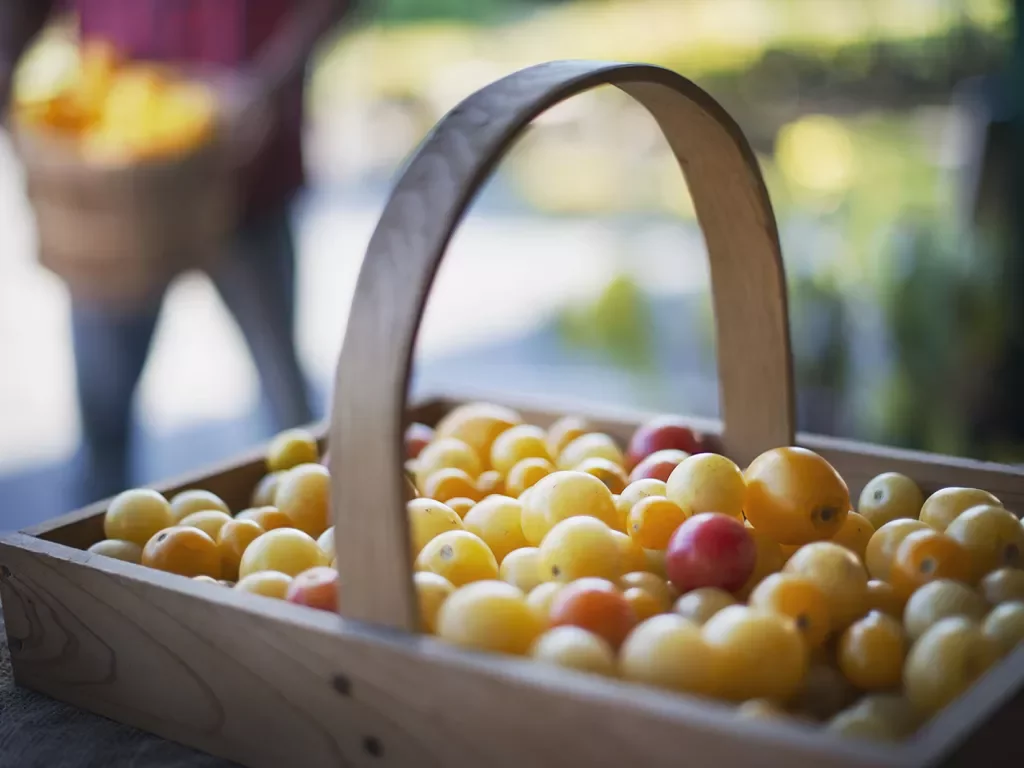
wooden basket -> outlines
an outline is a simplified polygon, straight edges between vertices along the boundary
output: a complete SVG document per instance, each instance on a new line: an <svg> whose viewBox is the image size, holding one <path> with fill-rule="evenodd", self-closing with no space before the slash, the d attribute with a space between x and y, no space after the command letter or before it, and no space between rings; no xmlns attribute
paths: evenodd
<svg viewBox="0 0 1024 768"><path fill-rule="evenodd" d="M1022 746L1012 729L1023 713L1024 649L1015 652L906 743L887 747L845 740L800 724L738 720L727 706L506 657L464 652L416 633L402 474L402 433L408 418L433 423L457 401L444 399L405 408L410 358L426 296L450 236L482 183L520 131L545 108L603 83L618 86L646 106L660 124L688 180L710 253L724 425L718 432L726 452L743 463L765 448L798 442L822 453L844 475L855 494L871 476L889 470L907 473L927 491L952 484L986 488L1017 509L1024 500L1024 472L1001 466L793 434L793 390L782 263L773 215L756 162L738 127L707 94L675 73L648 66L564 61L527 69L479 91L446 116L406 167L385 209L362 268L339 366L330 434L332 494L345 618L167 574L81 551L102 537L102 503L0 541L0 591L17 682L60 699L251 766L428 765L574 766L733 765L896 766L975 763L1020 765ZM241 509L264 470L262 450L225 468L162 488L167 492L205 487ZM646 415L613 416L584 410L604 431L625 440ZM545 426L569 408L522 408L526 420Z"/></svg>
<svg viewBox="0 0 1024 768"><path fill-rule="evenodd" d="M40 262L64 280L75 299L117 306L131 306L149 299L183 270L209 268L222 254L236 222L234 180L222 158L222 146L214 140L182 156L142 161L128 165L102 165L86 160L65 143L22 127L15 134L15 146L25 168L27 191L35 216Z"/></svg>

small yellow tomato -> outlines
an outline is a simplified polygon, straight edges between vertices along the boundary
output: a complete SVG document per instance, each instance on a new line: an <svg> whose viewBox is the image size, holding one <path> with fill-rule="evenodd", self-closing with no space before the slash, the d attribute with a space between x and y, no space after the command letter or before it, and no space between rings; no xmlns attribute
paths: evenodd
<svg viewBox="0 0 1024 768"><path fill-rule="evenodd" d="M191 513L179 521L178 525L197 528L216 540L222 527L233 519L229 514L219 510L204 510Z"/></svg>
<svg viewBox="0 0 1024 768"><path fill-rule="evenodd" d="M833 630L841 630L864 614L867 602L867 574L859 559L847 549L831 542L822 541L805 545L793 555L784 567L783 572L802 576L811 581L824 593Z"/></svg>
<svg viewBox="0 0 1024 768"><path fill-rule="evenodd" d="M930 714L939 711L968 689L998 658L998 649L994 642L986 636L977 622L958 616L943 619L930 627L912 646L905 662L903 673L904 690L908 699L921 713Z"/></svg>
<svg viewBox="0 0 1024 768"><path fill-rule="evenodd" d="M522 590L527 595L536 587L543 583L540 550L535 547L522 547L509 552L501 561L499 571L500 579Z"/></svg>
<svg viewBox="0 0 1024 768"><path fill-rule="evenodd" d="M238 520L249 520L256 523L265 531L273 530L281 528L289 528L296 527L289 516L275 507L271 506L265 507L251 508L238 513L234 518Z"/></svg>
<svg viewBox="0 0 1024 768"><path fill-rule="evenodd" d="M530 458L551 459L546 440L547 436L544 430L532 425L522 424L511 427L500 434L491 445L490 456L490 467L504 475L508 474L514 466L522 460Z"/></svg>
<svg viewBox="0 0 1024 768"><path fill-rule="evenodd" d="M454 511L441 502L428 498L419 498L411 501L406 504L410 530L411 555L414 560L427 543L440 534L448 531L464 529L463 521Z"/></svg>
<svg viewBox="0 0 1024 768"><path fill-rule="evenodd" d="M899 547L903 540L912 533L930 529L927 525L918 520L898 519L885 524L874 532L868 544L864 558L865 565L872 578L885 581L889 581L892 562Z"/></svg>
<svg viewBox="0 0 1024 768"><path fill-rule="evenodd" d="M886 472L875 477L865 485L859 498L858 511L876 530L892 520L905 518L910 519L918 519L924 500L921 490L911 478L896 472Z"/></svg>
<svg viewBox="0 0 1024 768"><path fill-rule="evenodd" d="M665 549L673 533L689 516L688 512L666 497L649 496L633 505L627 518L627 534L640 546L647 549Z"/></svg>
<svg viewBox="0 0 1024 768"><path fill-rule="evenodd" d="M776 573L767 577L751 592L749 603L750 607L784 616L792 619L810 649L821 646L832 629L828 601L823 591L811 579L791 574Z"/></svg>
<svg viewBox="0 0 1024 768"><path fill-rule="evenodd" d="M218 510L230 516L230 508L219 496L203 489L190 489L178 493L170 501L170 507L176 521L180 521L193 513L208 510Z"/></svg>
<svg viewBox="0 0 1024 768"><path fill-rule="evenodd" d="M298 465L308 463L315 463L319 461L319 451L315 437L307 430L298 428L283 431L276 435L270 442L267 449L266 462L268 471L272 472L289 470Z"/></svg>
<svg viewBox="0 0 1024 768"><path fill-rule="evenodd" d="M690 456L679 463L669 476L666 496L691 516L706 512L716 512L742 520L746 493L746 484L742 473L737 465L726 457L712 453L701 453Z"/></svg>
<svg viewBox="0 0 1024 768"><path fill-rule="evenodd" d="M516 499L500 495L491 495L476 504L463 520L465 529L479 536L489 547L500 564L508 553L528 545L521 526L522 504Z"/></svg>
<svg viewBox="0 0 1024 768"><path fill-rule="evenodd" d="M568 444L577 438L591 431L590 426L585 420L572 416L567 416L559 419L550 426L547 431L547 443L549 454L552 458L557 458Z"/></svg>
<svg viewBox="0 0 1024 768"><path fill-rule="evenodd" d="M293 528L279 528L265 533L255 539L246 547L239 564L239 575L243 579L249 574L261 571L279 571L290 576L295 576L304 571L314 567L328 565L329 561L311 536L300 530Z"/></svg>
<svg viewBox="0 0 1024 768"><path fill-rule="evenodd" d="M627 535L614 529L612 535L619 549L619 566L623 573L645 571L648 566L644 548Z"/></svg>
<svg viewBox="0 0 1024 768"><path fill-rule="evenodd" d="M971 563L971 580L976 583L993 571L1006 567L1024 567L1024 530L1019 519L1001 506L979 505L963 512L948 525L945 534L956 541L968 552Z"/></svg>
<svg viewBox="0 0 1024 768"><path fill-rule="evenodd" d="M591 457L580 462L575 469L578 471L590 474L602 481L614 495L620 493L625 489L628 482L627 475L621 466L605 458L597 457Z"/></svg>
<svg viewBox="0 0 1024 768"><path fill-rule="evenodd" d="M431 572L422 571L414 573L414 584L417 594L420 624L423 631L432 635L436 630L436 618L442 604L455 590L454 585L442 576Z"/></svg>
<svg viewBox="0 0 1024 768"><path fill-rule="evenodd" d="M525 655L543 628L537 616L528 605L522 591L502 581L484 580L458 588L442 603L436 619L436 635L448 641L466 648L518 655Z"/></svg>
<svg viewBox="0 0 1024 768"><path fill-rule="evenodd" d="M216 541L221 560L222 576L230 580L237 580L242 556L250 544L265 532L255 521L244 519L233 519L224 524L220 529Z"/></svg>
<svg viewBox="0 0 1024 768"><path fill-rule="evenodd" d="M729 593L716 587L703 587L690 591L678 598L673 608L673 612L699 625L703 625L713 616L726 607L737 604L736 599Z"/></svg>
<svg viewBox="0 0 1024 768"><path fill-rule="evenodd" d="M595 634L574 626L560 626L548 630L536 638L528 654L537 661L567 668L609 676L615 676L616 672L615 654L610 645L603 639Z"/></svg>
<svg viewBox="0 0 1024 768"><path fill-rule="evenodd" d="M900 621L878 611L872 611L846 629L840 639L838 650L838 664L843 673L852 684L861 690L880 691L898 688L900 684L907 644Z"/></svg>
<svg viewBox="0 0 1024 768"><path fill-rule="evenodd" d="M416 559L416 569L436 573L446 578L456 587L460 587L471 582L486 580L498 580L499 568L496 558L488 546L479 536L464 530L452 530L440 534L427 543Z"/></svg>
<svg viewBox="0 0 1024 768"><path fill-rule="evenodd" d="M919 517L920 521L937 531L944 532L950 523L966 510L978 505L985 505L1002 506L1000 500L989 492L980 489L957 487L948 487L935 492L925 500L921 508Z"/></svg>
<svg viewBox="0 0 1024 768"><path fill-rule="evenodd" d="M544 582L531 590L527 597L527 604L546 628L551 622L551 607L554 599L564 587L565 585L558 582Z"/></svg>
<svg viewBox="0 0 1024 768"><path fill-rule="evenodd" d="M442 502L455 498L470 498L478 501L483 495L472 477L463 470L456 468L443 468L434 472L427 477L422 487L423 496Z"/></svg>
<svg viewBox="0 0 1024 768"><path fill-rule="evenodd" d="M455 438L442 438L436 440L424 448L413 464L415 471L415 483L418 488L424 489L429 476L440 470L447 469L458 469L463 471L474 481L483 470L480 458L469 444Z"/></svg>
<svg viewBox="0 0 1024 768"><path fill-rule="evenodd" d="M286 472L279 482L275 495L275 506L292 520L293 525L310 536L316 538L331 524L330 511L330 478L327 468L317 463L306 463L294 467Z"/></svg>
<svg viewBox="0 0 1024 768"><path fill-rule="evenodd" d="M86 550L91 553L137 564L141 563L142 553L142 547L133 542L115 539L106 539L95 543Z"/></svg>
<svg viewBox="0 0 1024 768"><path fill-rule="evenodd" d="M611 530L606 524L596 518L581 516L562 520L547 533L540 545L543 578L567 583L584 577L599 577L614 581L622 574L619 549Z"/></svg>
<svg viewBox="0 0 1024 768"><path fill-rule="evenodd" d="M469 446L481 462L489 460L491 447L495 439L506 430L523 422L522 417L515 411L506 407L489 403L468 403L456 407L439 421L435 428L436 438L456 438Z"/></svg>
<svg viewBox="0 0 1024 768"><path fill-rule="evenodd" d="M237 582L234 587L238 590L276 599L284 600L293 579L290 575L275 571L260 571L249 574Z"/></svg>
<svg viewBox="0 0 1024 768"><path fill-rule="evenodd" d="M865 556L868 544L875 531L870 522L860 514L850 511L847 516L841 528L832 538L833 542L845 547L863 560Z"/></svg>
<svg viewBox="0 0 1024 768"><path fill-rule="evenodd" d="M141 563L148 567L167 572L191 577L203 574L219 580L221 573L220 555L216 544L210 536L195 527L173 526L158 532L149 540L143 549Z"/></svg>
<svg viewBox="0 0 1024 768"><path fill-rule="evenodd" d="M716 690L716 662L715 653L702 636L701 629L692 622L673 614L662 614L638 624L627 637L619 652L619 672L624 679L687 693L700 694L713 694Z"/></svg>
<svg viewBox="0 0 1024 768"><path fill-rule="evenodd" d="M543 478L555 471L554 465L545 458L527 458L519 462L510 469L507 475L505 483L506 494L513 497L518 498L528 489L532 487Z"/></svg>
<svg viewBox="0 0 1024 768"><path fill-rule="evenodd" d="M169 504L165 498L157 492L149 489L133 489L122 492L112 500L104 516L104 533L106 538L130 541L142 547L158 532L174 525L176 521Z"/></svg>
<svg viewBox="0 0 1024 768"><path fill-rule="evenodd" d="M270 506L274 504L277 486L284 472L271 472L264 476L254 488L251 499L251 505L255 508Z"/></svg>
<svg viewBox="0 0 1024 768"><path fill-rule="evenodd" d="M591 458L604 458L619 466L624 466L624 456L616 441L607 434L591 432L581 435L567 444L558 455L556 464L560 470L574 470L585 460Z"/></svg>

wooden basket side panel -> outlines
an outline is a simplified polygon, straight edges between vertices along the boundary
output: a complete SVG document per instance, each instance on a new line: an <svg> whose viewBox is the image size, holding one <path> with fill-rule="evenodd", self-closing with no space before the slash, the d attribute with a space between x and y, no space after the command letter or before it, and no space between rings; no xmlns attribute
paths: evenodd
<svg viewBox="0 0 1024 768"><path fill-rule="evenodd" d="M431 641L380 633L348 624L337 616L161 574L17 535L0 545L0 589L17 681L53 697L250 766L433 765L560 766L676 766L687 756L699 755L702 763L753 766L796 764L828 766L903 765L905 753L837 743L806 729L740 722L724 707L523 662L460 652Z"/></svg>

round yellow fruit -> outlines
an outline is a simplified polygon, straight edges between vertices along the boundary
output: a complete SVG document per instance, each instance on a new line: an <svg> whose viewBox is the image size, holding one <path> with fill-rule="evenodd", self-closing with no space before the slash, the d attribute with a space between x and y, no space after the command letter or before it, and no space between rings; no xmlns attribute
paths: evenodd
<svg viewBox="0 0 1024 768"><path fill-rule="evenodd" d="M979 621L985 617L987 607L983 599L971 588L960 582L949 579L939 579L928 583L916 590L907 601L903 615L903 624L907 637L914 642L933 625L944 618L959 616Z"/></svg>
<svg viewBox="0 0 1024 768"><path fill-rule="evenodd" d="M216 540L222 527L234 518L222 511L209 509L191 513L179 521L178 525L197 528Z"/></svg>
<svg viewBox="0 0 1024 768"><path fill-rule="evenodd" d="M815 542L801 547L789 560L784 567L783 572L802 576L814 583L826 596L832 629L837 631L844 629L865 613L867 602L867 574L859 559L847 549L831 542Z"/></svg>
<svg viewBox="0 0 1024 768"><path fill-rule="evenodd" d="M488 461L493 441L507 429L522 423L522 418L517 412L505 407L488 403L469 403L457 407L442 418L435 428L436 438L457 438L470 447L481 461Z"/></svg>
<svg viewBox="0 0 1024 768"><path fill-rule="evenodd" d="M490 454L490 466L503 475L507 475L518 462L529 458L537 458L550 461L551 457L547 445L547 436L544 430L532 425L522 424L511 427L500 434L491 445Z"/></svg>
<svg viewBox="0 0 1024 768"><path fill-rule="evenodd" d="M874 610L847 628L840 639L837 656L840 669L849 681L860 690L881 691L899 688L907 645L901 623L892 617Z"/></svg>
<svg viewBox="0 0 1024 768"><path fill-rule="evenodd" d="M545 458L526 458L514 465L509 471L506 477L505 486L506 494L518 499L526 490L532 487L543 478L555 471L554 465Z"/></svg>
<svg viewBox="0 0 1024 768"><path fill-rule="evenodd" d="M960 543L969 553L971 564L971 579L976 583L993 571L1006 567L1021 567L1024 563L1024 528L1016 516L1000 506L980 505L966 510L954 519L946 528L946 535Z"/></svg>
<svg viewBox="0 0 1024 768"><path fill-rule="evenodd" d="M555 598L565 585L558 582L544 582L531 590L527 597L527 604L546 628L550 622L551 606Z"/></svg>
<svg viewBox="0 0 1024 768"><path fill-rule="evenodd" d="M482 473L483 467L480 458L470 445L456 438L450 437L435 440L424 448L413 463L415 474L415 483L418 488L425 489L427 480L433 473L446 469L456 469L461 470L474 480Z"/></svg>
<svg viewBox="0 0 1024 768"><path fill-rule="evenodd" d="M441 502L427 498L420 498L406 503L409 522L411 553L413 560L419 554L429 541L444 532L464 529L463 521L453 510Z"/></svg>
<svg viewBox="0 0 1024 768"><path fill-rule="evenodd" d="M990 493L981 489L957 487L949 487L937 491L926 499L921 508L919 517L920 521L937 531L944 532L950 523L961 514L972 507L983 504L987 505L1002 506L1000 500Z"/></svg>
<svg viewBox="0 0 1024 768"><path fill-rule="evenodd" d="M529 655L537 661L567 668L609 676L615 676L616 672L615 654L610 645L602 638L581 628L573 626L559 626L546 631L535 640L529 651Z"/></svg>
<svg viewBox="0 0 1024 768"><path fill-rule="evenodd" d="M180 526L173 526L158 532L148 541L142 551L141 564L158 570L190 577L206 575L218 580L221 576L220 556L216 543L209 535L196 528Z"/></svg>
<svg viewBox="0 0 1024 768"><path fill-rule="evenodd" d="M988 603L993 606L1004 602L1017 601L1024 601L1024 570L1013 568L1002 568L990 573L982 579L979 585L979 590Z"/></svg>
<svg viewBox="0 0 1024 768"><path fill-rule="evenodd" d="M743 474L737 465L726 457L712 453L702 453L689 456L677 465L670 475L666 485L666 496L690 516L706 512L714 512L742 519L746 493L746 486Z"/></svg>
<svg viewBox="0 0 1024 768"><path fill-rule="evenodd" d="M752 592L749 601L750 607L792 619L810 649L821 646L832 629L828 599L816 583L805 577L791 574L778 573L767 576Z"/></svg>
<svg viewBox="0 0 1024 768"><path fill-rule="evenodd" d="M316 439L308 430L297 428L281 432L272 439L268 446L266 460L268 471L272 472L289 470L301 464L319 462L319 453Z"/></svg>
<svg viewBox="0 0 1024 768"><path fill-rule="evenodd" d="M648 567L647 557L644 548L631 538L620 531L613 530L612 535L619 549L619 567L623 573L645 571Z"/></svg>
<svg viewBox="0 0 1024 768"><path fill-rule="evenodd" d="M535 547L522 547L509 552L501 561L499 569L499 575L502 580L515 586L527 594L543 582L541 570L541 557L540 550Z"/></svg>
<svg viewBox="0 0 1024 768"><path fill-rule="evenodd" d="M636 626L627 637L619 652L619 672L624 679L682 692L698 694L710 694L716 691L716 661L714 652L704 639L698 626L678 615L664 614L649 619Z"/></svg>
<svg viewBox="0 0 1024 768"><path fill-rule="evenodd" d="M903 675L904 692L911 703L921 712L927 714L935 713L950 703L970 687L998 659L998 649L994 642L985 635L978 623L962 617L949 617L941 620L929 628L912 646L905 663Z"/></svg>
<svg viewBox="0 0 1024 768"><path fill-rule="evenodd" d="M280 528L267 532L253 540L246 548L239 563L239 576L243 579L250 574L262 571L278 571L289 576L295 576L304 571L314 567L328 565L329 561L311 536L300 530L293 528Z"/></svg>
<svg viewBox="0 0 1024 768"><path fill-rule="evenodd" d="M175 525L176 521L169 504L163 496L157 492L149 489L134 489L122 492L112 500L104 516L104 533L107 539L118 539L132 542L143 548L157 532Z"/></svg>
<svg viewBox="0 0 1024 768"><path fill-rule="evenodd" d="M422 486L423 496L442 502L457 498L470 498L477 501L484 496L474 479L462 469L450 467L437 470L427 477Z"/></svg>
<svg viewBox="0 0 1024 768"><path fill-rule="evenodd" d="M614 581L622 574L619 553L619 547L613 536L613 531L603 522L592 517L580 516L562 520L547 533L540 545L541 561L541 572L544 578L565 583L584 577L598 577Z"/></svg>
<svg viewBox="0 0 1024 768"><path fill-rule="evenodd" d="M455 590L454 585L442 576L431 572L422 571L414 573L414 584L417 595L420 624L424 632L432 634L436 631L436 618L442 604Z"/></svg>
<svg viewBox="0 0 1024 768"><path fill-rule="evenodd" d="M924 500L921 490L911 478L897 472L888 472L876 476L864 486L858 502L858 512L876 529L896 519L918 519Z"/></svg>
<svg viewBox="0 0 1024 768"><path fill-rule="evenodd" d="M568 444L577 438L592 431L589 424L583 419L572 416L566 416L559 419L551 425L547 431L547 441L550 457L557 458Z"/></svg>
<svg viewBox="0 0 1024 768"><path fill-rule="evenodd" d="M675 613L699 625L703 625L715 615L726 607L737 604L736 599L730 593L716 587L703 587L690 591L678 598L673 607Z"/></svg>
<svg viewBox="0 0 1024 768"><path fill-rule="evenodd" d="M197 512L208 510L217 510L229 515L231 511L227 504L217 495L202 489L190 489L178 493L170 501L170 507L176 521L180 521L187 516Z"/></svg>
<svg viewBox="0 0 1024 768"><path fill-rule="evenodd" d="M1006 602L993 609L985 619L982 628L983 632L993 643L996 647L1000 656L1009 655L1024 639L1024 602Z"/></svg>
<svg viewBox="0 0 1024 768"><path fill-rule="evenodd" d="M510 552L528 546L521 524L522 504L516 499L506 496L496 494L487 497L474 506L462 521L465 529L478 535L489 547L500 564Z"/></svg>
<svg viewBox="0 0 1024 768"><path fill-rule="evenodd" d="M502 581L485 580L458 588L442 604L436 619L436 635L448 641L466 648L518 655L526 654L544 627L520 590Z"/></svg>
<svg viewBox="0 0 1024 768"><path fill-rule="evenodd" d="M867 547L875 531L871 523L861 515L855 512L850 512L839 531L832 537L831 541L847 548L864 561Z"/></svg>
<svg viewBox="0 0 1024 768"><path fill-rule="evenodd" d="M227 579L234 580L238 578L241 559L245 551L251 543L265 532L263 528L253 520L241 519L233 519L223 525L218 532L217 545L221 558L222 576Z"/></svg>
<svg viewBox="0 0 1024 768"><path fill-rule="evenodd" d="M244 577L235 584L235 589L276 599L284 600L293 577L277 571L258 571Z"/></svg>
<svg viewBox="0 0 1024 768"><path fill-rule="evenodd" d="M582 460L574 470L593 475L606 485L613 494L621 493L626 487L628 480L625 470L619 465L605 458L597 457L592 457Z"/></svg>
<svg viewBox="0 0 1024 768"><path fill-rule="evenodd" d="M106 539L95 543L88 548L89 553L101 555L127 562L140 564L142 556L142 547L133 542L115 539Z"/></svg>
<svg viewBox="0 0 1024 768"><path fill-rule="evenodd" d="M602 521L611 529L617 528L617 513L611 492L600 480L586 473L571 471L559 471L546 476L530 489L528 494L523 500L523 529L528 542L533 545L538 545L549 530L561 521L578 516L589 516Z"/></svg>
<svg viewBox="0 0 1024 768"><path fill-rule="evenodd" d="M558 455L556 463L559 470L575 470L585 459L596 458L603 458L621 467L624 463L624 455L616 442L607 434L593 432L581 435L567 444Z"/></svg>
<svg viewBox="0 0 1024 768"><path fill-rule="evenodd" d="M284 472L272 472L264 476L255 487L251 499L251 504L253 508L272 506L275 498L277 486Z"/></svg>
<svg viewBox="0 0 1024 768"><path fill-rule="evenodd" d="M864 562L871 578L889 582L892 563L899 548L905 538L913 533L930 529L927 525L920 521L907 519L897 519L885 524L876 530L869 541L865 551Z"/></svg>
<svg viewBox="0 0 1024 768"><path fill-rule="evenodd" d="M275 495L275 506L289 518L295 527L314 538L319 537L331 523L330 512L330 477L326 467L315 463L308 463L299 465L287 471L279 482Z"/></svg>
<svg viewBox="0 0 1024 768"><path fill-rule="evenodd" d="M488 546L479 536L464 530L452 530L440 534L427 543L416 559L415 570L432 572L444 577L457 587L476 581L489 580L497 580L499 575L499 567L496 559Z"/></svg>

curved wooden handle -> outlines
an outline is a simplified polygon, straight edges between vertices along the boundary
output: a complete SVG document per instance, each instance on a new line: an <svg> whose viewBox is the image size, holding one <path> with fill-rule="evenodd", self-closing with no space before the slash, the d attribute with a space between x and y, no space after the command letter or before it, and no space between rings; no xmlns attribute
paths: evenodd
<svg viewBox="0 0 1024 768"><path fill-rule="evenodd" d="M402 472L404 416L411 359L426 298L447 245L470 202L517 135L538 114L573 95L604 84L614 84L642 103L657 120L685 174L708 249L716 326L724 450L741 464L765 449L793 443L794 405L785 282L775 220L757 162L739 127L713 99L693 83L668 70L645 65L568 61L537 65L497 81L467 98L437 125L402 172L373 235L359 275L337 373L330 436L333 509L336 519L336 547L345 616L408 630L416 627Z"/></svg>

